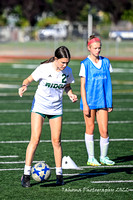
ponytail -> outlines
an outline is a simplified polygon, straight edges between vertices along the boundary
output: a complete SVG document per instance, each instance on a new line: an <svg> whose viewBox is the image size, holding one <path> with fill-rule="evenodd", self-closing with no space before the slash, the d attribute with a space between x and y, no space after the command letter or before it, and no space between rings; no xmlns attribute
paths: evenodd
<svg viewBox="0 0 133 200"><path fill-rule="evenodd" d="M55 50L55 54L54 57L52 57L49 59L45 61L41 62L41 64L46 63L54 62L56 57L58 59L64 58L68 58L70 61L71 56L69 51L67 47L63 46L61 46Z"/></svg>
<svg viewBox="0 0 133 200"><path fill-rule="evenodd" d="M53 62L54 62L55 58L56 57L52 57L47 60L41 62L40 64L48 63Z"/></svg>

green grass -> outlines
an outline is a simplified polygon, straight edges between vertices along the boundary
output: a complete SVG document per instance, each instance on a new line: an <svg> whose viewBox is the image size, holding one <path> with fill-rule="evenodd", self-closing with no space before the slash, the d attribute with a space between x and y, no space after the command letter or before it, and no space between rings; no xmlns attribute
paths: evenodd
<svg viewBox="0 0 133 200"><path fill-rule="evenodd" d="M128 70L126 73L121 72L117 72L112 73L114 112L109 114L109 127L110 143L108 156L116 162L116 167L92 167L84 168L81 170L63 170L64 176L65 185L60 187L55 187L55 170L51 169L51 177L48 182L42 183L37 183L33 180L31 180L32 186L31 188L22 188L20 180L23 172L24 163L17 163L25 160L25 153L27 145L30 138L30 111L32 101L37 85L35 82L31 84L22 99L18 95L18 88L22 82L34 69L18 68L13 68L14 64L0 64L0 84L7 84L16 86L16 88L8 88L0 87L0 141L4 141L6 142L0 143L0 156L15 155L19 157L11 158L4 158L0 157L0 178L1 184L0 199L5 200L9 199L18 200L33 200L50 199L67 200L72 199L76 200L81 198L85 200L89 199L102 200L104 199L113 200L119 199L124 200L132 200L133 190L132 183L128 182L117 182L122 180L129 181L133 180L132 178L133 154L133 135L132 137L133 126L133 72L128 72L129 69L133 71L133 62L121 62L111 61L114 71L119 68ZM71 140L71 142L62 142L63 150L63 156L70 156L78 166L86 166L87 156L85 145L83 141L84 139L85 125L84 124L64 124L62 132L62 140ZM65 94L63 99L64 109L69 109L69 113L64 111L63 120L65 122L84 122L83 116L81 111L74 112L73 109L79 109L80 95L80 80L78 76L80 66L80 62L76 60L72 60L70 63L75 79L75 84L72 85L74 91L78 96L78 102L74 104L70 102L68 98ZM55 167L53 151L51 142L41 142L38 147L33 161L45 160L51 168ZM95 125L95 156L99 161L99 134L97 124ZM50 130L48 124L44 124L41 140L50 140ZM28 64L32 64L37 66L40 61L36 60L27 60L20 62L25 66ZM95 183L95 181L117 181L114 183L106 182L108 183ZM29 124L22 125L18 125L19 122L25 122ZM3 123L17 123L15 124L2 124ZM18 109L24 112L17 112ZM16 141L12 143L6 141ZM72 141L77 139L77 142ZM120 139L117 142L116 139ZM118 110L126 108L123 110ZM121 121L124 123L119 123Z"/></svg>

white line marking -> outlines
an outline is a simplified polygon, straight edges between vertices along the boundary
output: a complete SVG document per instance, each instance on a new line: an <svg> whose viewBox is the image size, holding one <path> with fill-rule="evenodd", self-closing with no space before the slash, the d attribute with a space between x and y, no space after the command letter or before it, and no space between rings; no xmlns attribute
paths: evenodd
<svg viewBox="0 0 133 200"><path fill-rule="evenodd" d="M11 78L17 78L21 76L18 74L2 74L1 72L0 77L11 77L9 78L13 77Z"/></svg>
<svg viewBox="0 0 133 200"><path fill-rule="evenodd" d="M0 103L5 103L3 104L8 103L22 103L20 104L25 103L32 103L32 100L0 100Z"/></svg>
<svg viewBox="0 0 133 200"><path fill-rule="evenodd" d="M133 69L126 69L118 68L114 68L113 71L113 73L133 73Z"/></svg>
<svg viewBox="0 0 133 200"><path fill-rule="evenodd" d="M0 84L0 88L19 88L19 86L17 85L5 84Z"/></svg>
<svg viewBox="0 0 133 200"><path fill-rule="evenodd" d="M16 122L12 123L14 122L10 123L11 122L7 123L0 123L0 126L12 126L16 125L14 126L19 125L30 125L30 122L18 122L14 123ZM107 123L112 124L133 124L133 121L110 121ZM85 122L83 121L79 122L77 121L73 122L75 121L70 122L72 121L68 122L63 122L63 125L67 125L71 124L72 125L85 124ZM50 123L48 122L44 122L44 125L48 125ZM97 123L96 121L95 123Z"/></svg>
<svg viewBox="0 0 133 200"><path fill-rule="evenodd" d="M32 103L32 100L0 100L0 103ZM114 99L113 102L133 102L133 99ZM71 102L68 100L62 100L65 102Z"/></svg>
<svg viewBox="0 0 133 200"><path fill-rule="evenodd" d="M118 180L114 181L91 181L91 183L132 183L133 181L133 180Z"/></svg>
<svg viewBox="0 0 133 200"><path fill-rule="evenodd" d="M22 143L29 143L29 140L25 141L0 141L0 144L12 144L19 143L17 144ZM115 141L113 142L118 141L133 141L133 138L122 138L118 139L110 139L110 141ZM61 140L61 142L67 142L65 143L70 142L83 142L86 140L82 139L78 139L76 140ZM49 143L52 141L50 140L40 140L40 143ZM94 141L101 141L99 139L95 139Z"/></svg>
<svg viewBox="0 0 133 200"><path fill-rule="evenodd" d="M68 174L63 174L63 176L87 176L90 175L88 176L101 175L107 175L109 173L104 172L101 172L97 173L82 173Z"/></svg>
<svg viewBox="0 0 133 200"><path fill-rule="evenodd" d="M12 68L19 69L25 69L23 68L28 69L34 69L38 66L36 65L35 65L31 64L33 65L29 64L14 64L13 63Z"/></svg>
<svg viewBox="0 0 133 200"><path fill-rule="evenodd" d="M114 99L113 102L133 102L133 99Z"/></svg>
<svg viewBox="0 0 133 200"><path fill-rule="evenodd" d="M25 169L23 168L16 168L12 169L0 169L0 171L20 171Z"/></svg>
<svg viewBox="0 0 133 200"><path fill-rule="evenodd" d="M128 189L128 191L133 192L133 189Z"/></svg>
<svg viewBox="0 0 133 200"><path fill-rule="evenodd" d="M100 168L133 168L133 165L118 165L110 166L106 166L102 165L104 166L100 165L102 166L81 166L80 168L86 169L89 168L97 168L95 167Z"/></svg>
<svg viewBox="0 0 133 200"><path fill-rule="evenodd" d="M28 109L24 109L26 110L0 110L0 113L15 113L26 112L24 113L29 112L31 111ZM133 111L133 108L114 108L113 111ZM83 112L79 109L63 109L64 112Z"/></svg>
<svg viewBox="0 0 133 200"><path fill-rule="evenodd" d="M76 170L80 170L88 168L90 169L91 168L113 168L111 167L116 168L132 168L133 166L133 165L119 165L117 166L81 166ZM24 170L24 168L10 168L8 169L0 169L0 171L14 171L17 170L15 171ZM12 162L7 162L4 164L16 164L17 162L11 163ZM65 174L65 176L70 176L71 175L72 177L73 174ZM55 170L55 167L50 167L51 170ZM33 161L33 163L36 163L40 161L38 161ZM25 163L23 160L22 162L18 162L20 164L21 163ZM75 175L80 175L80 173L78 174L76 173ZM0 163L3 164L5 163ZM64 168L63 170L65 170ZM98 172L97 174L99 174ZM85 176L85 173L84 174Z"/></svg>
<svg viewBox="0 0 133 200"><path fill-rule="evenodd" d="M117 90L113 91L113 95L118 96L119 95L123 96L122 95L126 96L124 95L133 95L133 90L131 89L129 90L131 91L127 90L121 91L123 90L119 91ZM18 94L16 93L0 93L0 96L9 96L7 97L12 96L17 96L18 98ZM28 92L27 94L26 92L26 96L32 96L36 93L32 92ZM77 92L75 93L79 93L79 94L81 93ZM19 85L18 89L20 87Z"/></svg>
<svg viewBox="0 0 133 200"><path fill-rule="evenodd" d="M15 155L11 155L7 156L0 156L0 158L17 158L19 156Z"/></svg>

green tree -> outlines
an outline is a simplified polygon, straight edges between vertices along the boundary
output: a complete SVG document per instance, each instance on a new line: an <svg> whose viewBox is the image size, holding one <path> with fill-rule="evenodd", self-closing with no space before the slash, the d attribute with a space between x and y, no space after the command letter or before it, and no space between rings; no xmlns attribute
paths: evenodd
<svg viewBox="0 0 133 200"><path fill-rule="evenodd" d="M54 0L53 5L53 10L55 14L56 15L63 19L70 20L68 21L73 21L78 19L78 15L79 16L81 11L88 2L88 0Z"/></svg>
<svg viewBox="0 0 133 200"><path fill-rule="evenodd" d="M115 24L117 24L125 10L127 10L131 8L132 6L132 1L130 0L119 0L121 1L113 0L89 0L92 6L97 7L97 9L102 10L102 11L110 13L111 19Z"/></svg>
<svg viewBox="0 0 133 200"><path fill-rule="evenodd" d="M30 25L33 26L36 24L37 18L42 12L50 10L50 5L51 7L52 0L21 0L1 0L0 3L0 14L2 14L5 8L9 12L7 13L8 15L17 11L15 11L16 6L20 6L20 13L17 13L20 18L27 19L28 20ZM21 22L22 19L20 19Z"/></svg>
<svg viewBox="0 0 133 200"><path fill-rule="evenodd" d="M133 24L133 10L129 9L131 10L125 10L121 18L122 20L126 20L132 22Z"/></svg>

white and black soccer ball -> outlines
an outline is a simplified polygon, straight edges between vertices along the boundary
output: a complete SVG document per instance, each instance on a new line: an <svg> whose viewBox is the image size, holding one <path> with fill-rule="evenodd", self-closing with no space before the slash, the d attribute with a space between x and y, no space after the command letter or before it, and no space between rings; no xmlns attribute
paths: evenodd
<svg viewBox="0 0 133 200"><path fill-rule="evenodd" d="M39 162L37 163L32 167L31 172L32 177L35 181L40 182L47 180L48 180L51 174L51 171L48 165L44 162Z"/></svg>

